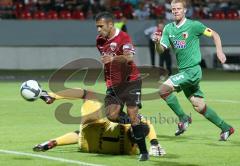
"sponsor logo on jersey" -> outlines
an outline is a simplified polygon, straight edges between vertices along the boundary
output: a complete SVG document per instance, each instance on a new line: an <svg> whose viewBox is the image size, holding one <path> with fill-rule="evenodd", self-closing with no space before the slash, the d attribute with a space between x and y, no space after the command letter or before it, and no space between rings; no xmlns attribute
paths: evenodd
<svg viewBox="0 0 240 166"><path fill-rule="evenodd" d="M179 49L183 49L186 48L186 41L184 40L174 40L173 43L174 47Z"/></svg>
<svg viewBox="0 0 240 166"><path fill-rule="evenodd" d="M184 39L187 39L189 35L188 36L188 32L183 32L182 35Z"/></svg>
<svg viewBox="0 0 240 166"><path fill-rule="evenodd" d="M116 51L115 50L117 47L117 43L116 42L112 42L111 44L110 42L110 48L112 51Z"/></svg>

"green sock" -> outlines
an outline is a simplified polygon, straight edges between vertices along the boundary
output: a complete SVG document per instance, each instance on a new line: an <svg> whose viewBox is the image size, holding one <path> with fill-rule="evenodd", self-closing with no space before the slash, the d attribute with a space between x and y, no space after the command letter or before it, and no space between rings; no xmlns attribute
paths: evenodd
<svg viewBox="0 0 240 166"><path fill-rule="evenodd" d="M229 130L231 126L224 122L225 121L221 119L216 113L216 112L209 107L206 107L206 112L203 114L205 118L206 118L218 127L223 131L225 131Z"/></svg>
<svg viewBox="0 0 240 166"><path fill-rule="evenodd" d="M165 100L168 105L174 112L178 117L180 121L185 121L189 118L188 117L183 111L183 110L180 105L178 101L176 96L174 94L170 94Z"/></svg>

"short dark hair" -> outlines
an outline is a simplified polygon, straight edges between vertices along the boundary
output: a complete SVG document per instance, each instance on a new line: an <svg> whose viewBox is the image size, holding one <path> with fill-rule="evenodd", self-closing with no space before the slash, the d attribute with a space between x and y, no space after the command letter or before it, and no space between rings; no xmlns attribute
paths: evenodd
<svg viewBox="0 0 240 166"><path fill-rule="evenodd" d="M104 11L106 12L101 12L96 15L95 20L95 21L99 21L101 19L106 19L104 20L114 22L114 16L109 12L108 12Z"/></svg>

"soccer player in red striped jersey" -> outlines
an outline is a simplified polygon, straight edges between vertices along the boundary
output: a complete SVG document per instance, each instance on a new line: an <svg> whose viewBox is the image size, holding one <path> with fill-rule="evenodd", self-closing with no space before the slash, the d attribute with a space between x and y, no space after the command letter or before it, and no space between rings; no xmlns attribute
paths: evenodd
<svg viewBox="0 0 240 166"><path fill-rule="evenodd" d="M101 61L104 65L104 72L107 89L106 94L105 100L105 104L106 114L109 120L115 122L119 122L119 116L121 108L125 105L127 106L127 112L131 120L131 126L139 148L140 152L140 156L139 160L142 161L148 160L149 157L145 141L145 131L146 127L140 123L140 120L137 115L140 107L141 109L141 88L142 82L140 77L140 73L135 64L133 58L135 51L133 44L129 35L126 33L114 27L114 19L112 15L108 12L103 12L96 15L95 21L98 34L96 40L96 44L99 51L101 55Z"/></svg>

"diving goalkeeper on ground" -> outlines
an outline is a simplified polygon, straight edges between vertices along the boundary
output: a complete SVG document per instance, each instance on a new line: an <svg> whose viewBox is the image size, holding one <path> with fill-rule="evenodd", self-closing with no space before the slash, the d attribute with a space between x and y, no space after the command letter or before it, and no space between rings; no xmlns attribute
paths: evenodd
<svg viewBox="0 0 240 166"><path fill-rule="evenodd" d="M122 124L109 121L106 117L102 115L102 104L96 98L93 92L81 89L69 89L55 93L48 93L44 90L41 97L47 104L52 104L55 100L64 99L84 99L84 102L81 108L81 113L82 119L79 130L72 132L66 134L56 138L37 145L32 149L35 151L46 151L60 145L79 144L80 151L85 152L93 153L116 154L124 154L133 155L138 153L137 145L136 144L131 129L128 116L122 111L120 116ZM153 156L162 156L167 153L165 151L158 142L155 130L152 124L139 115L141 122L146 124L146 134L149 140L151 145L149 154Z"/></svg>

